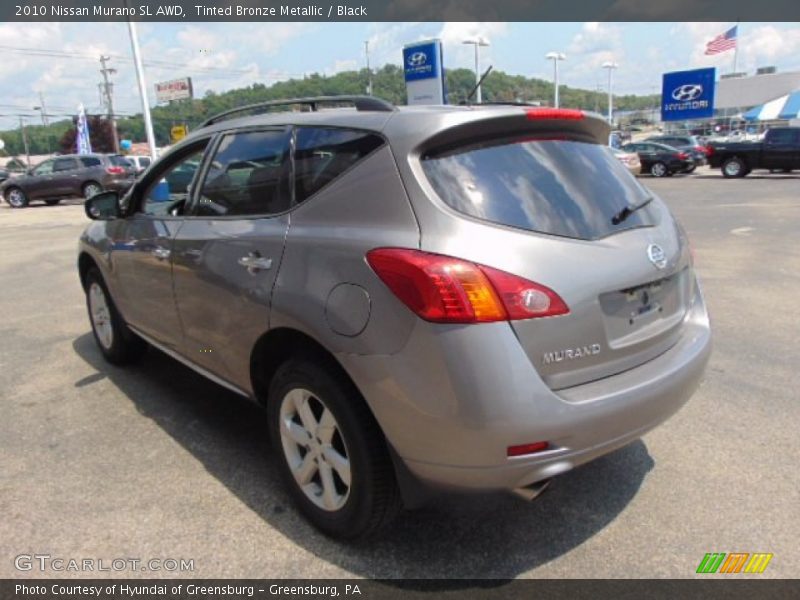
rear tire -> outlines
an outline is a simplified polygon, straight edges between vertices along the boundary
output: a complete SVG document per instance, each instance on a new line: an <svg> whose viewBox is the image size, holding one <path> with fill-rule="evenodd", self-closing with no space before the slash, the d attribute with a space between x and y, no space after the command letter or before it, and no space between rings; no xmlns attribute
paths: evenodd
<svg viewBox="0 0 800 600"><path fill-rule="evenodd" d="M670 174L669 170L664 162L657 162L650 166L650 174L654 177L664 177Z"/></svg>
<svg viewBox="0 0 800 600"><path fill-rule="evenodd" d="M383 434L360 394L348 380L333 369L304 358L291 360L279 367L270 385L267 411L271 441L279 460L281 472L291 495L304 516L326 535L342 539L355 539L373 535L388 525L396 516L402 505L393 466Z"/></svg>
<svg viewBox="0 0 800 600"><path fill-rule="evenodd" d="M117 310L110 295L100 272L97 268L91 268L86 276L86 294L87 308L95 340L101 352L106 360L115 365L121 365L133 363L140 359L148 347L146 342L134 334L128 327Z"/></svg>
<svg viewBox="0 0 800 600"><path fill-rule="evenodd" d="M725 178L735 178L744 177L749 171L743 160L738 157L733 157L726 160L722 165L722 173Z"/></svg>
<svg viewBox="0 0 800 600"><path fill-rule="evenodd" d="M102 192L103 190L102 186L97 182L93 181L89 181L84 184L81 189L84 199L88 200L93 196Z"/></svg>
<svg viewBox="0 0 800 600"><path fill-rule="evenodd" d="M23 208L27 206L29 202L28 197L21 188L15 187L9 187L5 193L5 199L12 208Z"/></svg>
<svg viewBox="0 0 800 600"><path fill-rule="evenodd" d="M62 199L47 199L49 200L45 200L45 204L49 206L53 206L59 204L61 200Z"/></svg>

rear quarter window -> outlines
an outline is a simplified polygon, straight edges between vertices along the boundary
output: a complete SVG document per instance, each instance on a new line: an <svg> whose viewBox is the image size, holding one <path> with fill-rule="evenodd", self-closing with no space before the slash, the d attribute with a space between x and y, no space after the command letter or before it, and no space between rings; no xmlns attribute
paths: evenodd
<svg viewBox="0 0 800 600"><path fill-rule="evenodd" d="M474 218L529 231L587 240L598 239L625 229L656 225L657 211L651 204L637 211L620 223L614 224L611 219L626 206L632 207L646 202L652 196L628 171L607 147L595 144L561 140L512 140L493 142L422 156L422 168L437 194L449 207Z"/></svg>

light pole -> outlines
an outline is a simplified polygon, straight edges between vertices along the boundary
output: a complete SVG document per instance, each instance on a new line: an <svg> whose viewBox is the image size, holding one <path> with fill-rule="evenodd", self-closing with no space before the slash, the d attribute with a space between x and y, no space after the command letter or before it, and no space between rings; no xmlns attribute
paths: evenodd
<svg viewBox="0 0 800 600"><path fill-rule="evenodd" d="M602 63L602 68L607 69L608 71L608 116L607 116L609 124L613 124L613 79L612 74L613 70L618 68L618 64L614 62L609 61Z"/></svg>
<svg viewBox="0 0 800 600"><path fill-rule="evenodd" d="M463 41L463 44L474 45L475 67L476 85L480 80L481 75L480 72L479 47L486 47L490 45L489 41L482 37L468 39ZM479 105L482 101L481 86L478 84L476 91L476 100Z"/></svg>
<svg viewBox="0 0 800 600"><path fill-rule="evenodd" d="M368 76L367 94L372 97L373 91L372 74L370 66L369 41L368 40L364 42L365 47L366 65Z"/></svg>
<svg viewBox="0 0 800 600"><path fill-rule="evenodd" d="M566 55L559 52L550 52L545 55L546 59L553 61L554 67L554 107L559 108L559 76L558 65L559 61L566 60Z"/></svg>

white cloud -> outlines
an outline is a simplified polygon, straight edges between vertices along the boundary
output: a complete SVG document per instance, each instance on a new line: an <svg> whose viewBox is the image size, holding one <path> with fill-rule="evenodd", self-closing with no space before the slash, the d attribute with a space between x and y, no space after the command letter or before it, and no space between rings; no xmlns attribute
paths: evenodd
<svg viewBox="0 0 800 600"><path fill-rule="evenodd" d="M488 65L494 63L494 53L492 44L508 34L508 24L503 22L449 22L444 24L437 37L442 40L443 50L447 60L447 64L455 67L474 68L474 47L470 45L465 45L463 40L483 38L490 42L490 46L480 48L480 55L481 68L486 69Z"/></svg>

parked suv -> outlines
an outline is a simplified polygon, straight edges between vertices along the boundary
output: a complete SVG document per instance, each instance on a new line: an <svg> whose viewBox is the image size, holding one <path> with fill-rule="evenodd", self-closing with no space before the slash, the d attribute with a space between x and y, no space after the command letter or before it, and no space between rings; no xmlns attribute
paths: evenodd
<svg viewBox="0 0 800 600"><path fill-rule="evenodd" d="M64 198L81 196L88 198L104 190L126 191L133 182L135 168L122 155L90 154L81 155L62 155L42 162L24 174L11 178L0 184L0 193L13 208L23 208L34 200L42 200L49 205L56 205Z"/></svg>
<svg viewBox="0 0 800 600"><path fill-rule="evenodd" d="M635 440L677 411L697 388L711 349L709 322L685 234L662 201L640 184L605 146L609 129L601 117L574 110L502 106L396 107L374 98L288 100L279 104L310 109L243 116L237 110L212 119L151 166L122 198L111 192L94 197L84 205L92 222L80 239L78 267L96 343L107 360L118 365L134 360L151 344L219 384L263 404L279 466L301 511L322 531L338 537L358 537L375 531L431 488L509 490L531 500L551 478ZM329 102L355 104L355 110L322 110ZM269 110L279 102L240 111Z"/></svg>

